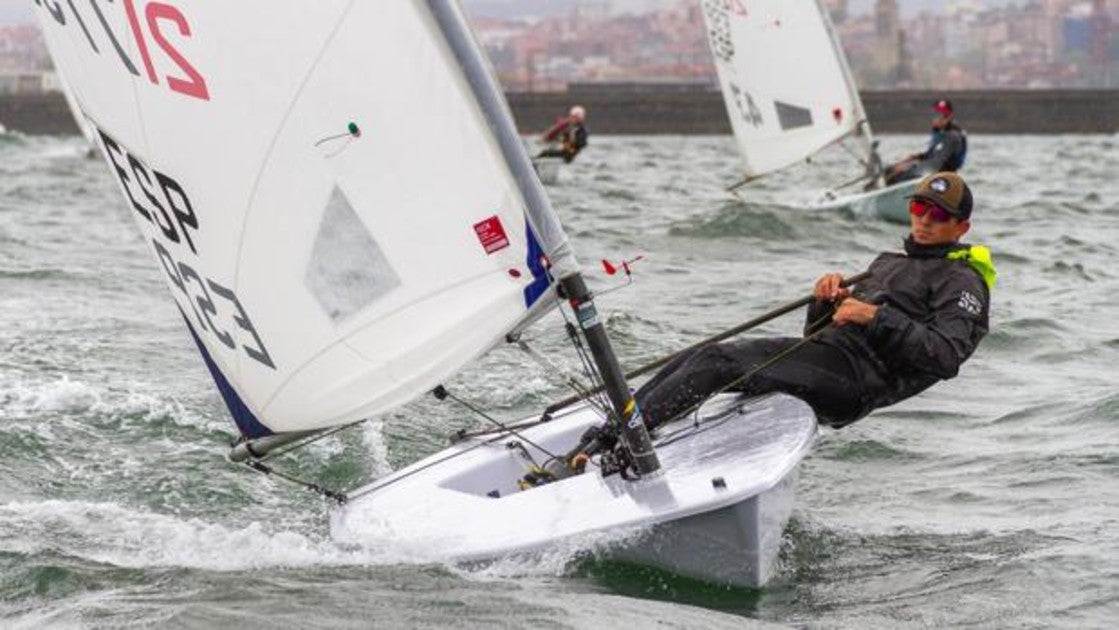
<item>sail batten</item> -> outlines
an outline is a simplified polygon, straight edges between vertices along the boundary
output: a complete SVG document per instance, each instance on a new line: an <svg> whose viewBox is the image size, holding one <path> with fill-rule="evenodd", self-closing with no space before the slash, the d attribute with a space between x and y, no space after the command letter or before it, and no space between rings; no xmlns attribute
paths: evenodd
<svg viewBox="0 0 1119 630"><path fill-rule="evenodd" d="M748 3L725 0L703 0L702 4L709 40L732 127L741 157L744 179L751 179L788 167L849 136L867 133L864 111L841 49L821 1L791 2L780 0L758 0Z"/></svg>
<svg viewBox="0 0 1119 630"><path fill-rule="evenodd" d="M500 92L455 3L425 0L384 3L320 0L313 7L290 0L245 0L235 3L182 3L171 0L132 0L126 3L75 4L88 25L105 25L93 38L121 42L120 54L106 46L92 47L71 20L61 24L43 5L35 5L49 50L91 126L154 261L244 435L311 431L353 422L412 400L465 366L555 302L542 253L558 274L576 266L567 240L523 153Z"/></svg>
<svg viewBox="0 0 1119 630"><path fill-rule="evenodd" d="M299 97L311 79L314 69L322 58L320 54L316 54L314 63L307 69L302 80L290 100L290 107L284 114L280 124L281 129L296 105ZM248 201L250 208L256 196L268 157L274 149L279 139L278 133L270 141L265 152L265 158L261 163L260 170L254 174L252 186L248 193ZM335 26L330 31L320 47L320 53L326 50L336 35L352 5L355 0L350 0L349 4L341 11L335 20ZM241 280L240 267L234 270L235 284L239 285ZM237 243L236 259L240 260L243 241ZM249 217L247 212L242 221L247 222ZM243 222L242 233L246 230Z"/></svg>

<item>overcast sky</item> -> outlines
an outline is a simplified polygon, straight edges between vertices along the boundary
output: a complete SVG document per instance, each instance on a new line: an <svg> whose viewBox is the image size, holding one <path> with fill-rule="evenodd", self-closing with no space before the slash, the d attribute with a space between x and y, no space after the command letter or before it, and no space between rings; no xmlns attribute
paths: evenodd
<svg viewBox="0 0 1119 630"><path fill-rule="evenodd" d="M32 21L32 0L0 0L0 24L8 24Z"/></svg>

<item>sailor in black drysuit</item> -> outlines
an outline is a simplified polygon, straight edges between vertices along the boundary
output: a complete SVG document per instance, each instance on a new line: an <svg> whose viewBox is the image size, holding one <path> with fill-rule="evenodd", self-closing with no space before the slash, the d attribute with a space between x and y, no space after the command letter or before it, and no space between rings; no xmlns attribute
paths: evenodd
<svg viewBox="0 0 1119 630"><path fill-rule="evenodd" d="M823 327L811 341L751 376L758 366L801 341L797 338L758 339L707 345L672 361L635 394L647 426L653 428L680 415L728 385L742 379L729 389L752 395L782 391L807 401L821 422L840 428L865 416L873 410L913 396L940 380L953 378L988 330L989 293L996 277L987 248L963 245L958 240L968 229L972 203L971 194L963 180L953 173L937 173L921 181L911 201L912 234L905 241L906 253L882 253L868 268L873 275L849 292L839 288L841 276L831 273L818 281L807 319L806 336Z"/></svg>
<svg viewBox="0 0 1119 630"><path fill-rule="evenodd" d="M939 114L933 121L933 127L927 148L922 152L912 154L889 167L885 174L885 185L891 185L903 181L914 179L938 172L955 172L961 168L965 162L968 148L966 132L955 122L953 105L948 99L942 99L934 103L933 109Z"/></svg>

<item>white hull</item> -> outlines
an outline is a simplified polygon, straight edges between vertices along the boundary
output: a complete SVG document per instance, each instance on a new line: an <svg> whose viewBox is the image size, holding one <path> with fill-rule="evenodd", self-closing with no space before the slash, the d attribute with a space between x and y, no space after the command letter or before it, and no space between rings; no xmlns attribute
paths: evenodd
<svg viewBox="0 0 1119 630"><path fill-rule="evenodd" d="M735 586L760 586L770 577L779 551L782 532L792 509L796 466L811 448L817 420L804 402L782 394L747 400L734 395L720 395L703 409L704 421L697 426L683 421L664 428L657 440L662 472L649 479L628 482L617 475L603 477L593 465L581 475L521 492L516 484L530 465L522 451L507 444L519 443L541 464L547 456L528 441L556 454L572 447L584 430L602 422L593 410L583 407L524 431L520 435L460 443L351 494L352 500L332 513L332 533L339 541L398 548L424 554L432 559L464 563L487 562L511 556L544 553L553 549L590 548L614 558L654 566L696 579Z"/></svg>
<svg viewBox="0 0 1119 630"><path fill-rule="evenodd" d="M747 587L757 587L765 584L775 568L784 529L793 509L797 471L793 469L773 487L736 504L673 521L661 522L632 544L618 547L611 555L618 559L655 567L708 582Z"/></svg>
<svg viewBox="0 0 1119 630"><path fill-rule="evenodd" d="M858 216L876 217L890 222L909 225L908 198L912 194L919 180L909 180L886 187L857 194L839 197L830 192L813 205L812 209L829 210L848 208Z"/></svg>
<svg viewBox="0 0 1119 630"><path fill-rule="evenodd" d="M554 185L559 183L561 171L564 164L563 160L558 158L535 158L532 162L538 176L541 182L546 185Z"/></svg>

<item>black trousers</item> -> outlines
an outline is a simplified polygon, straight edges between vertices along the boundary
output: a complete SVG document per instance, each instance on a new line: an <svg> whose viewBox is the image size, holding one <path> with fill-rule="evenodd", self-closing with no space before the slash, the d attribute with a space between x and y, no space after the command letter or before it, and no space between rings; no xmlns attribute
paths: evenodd
<svg viewBox="0 0 1119 630"><path fill-rule="evenodd" d="M767 338L706 345L673 360L638 390L635 396L649 428L653 428L678 416L729 384L749 373L757 366L802 340L798 338ZM847 355L840 349L813 340L749 378L735 384L728 390L753 395L775 392L782 392L801 398L812 407L820 421L837 427L851 423L869 413L862 387Z"/></svg>
<svg viewBox="0 0 1119 630"><path fill-rule="evenodd" d="M915 162L905 169L893 174L887 174L885 177L885 184L888 186L901 182L920 178L922 176L921 163Z"/></svg>
<svg viewBox="0 0 1119 630"><path fill-rule="evenodd" d="M546 149L540 152L536 157L539 158L562 158L565 163L571 163L573 160L576 154L568 151L562 148L556 148L552 149Z"/></svg>

